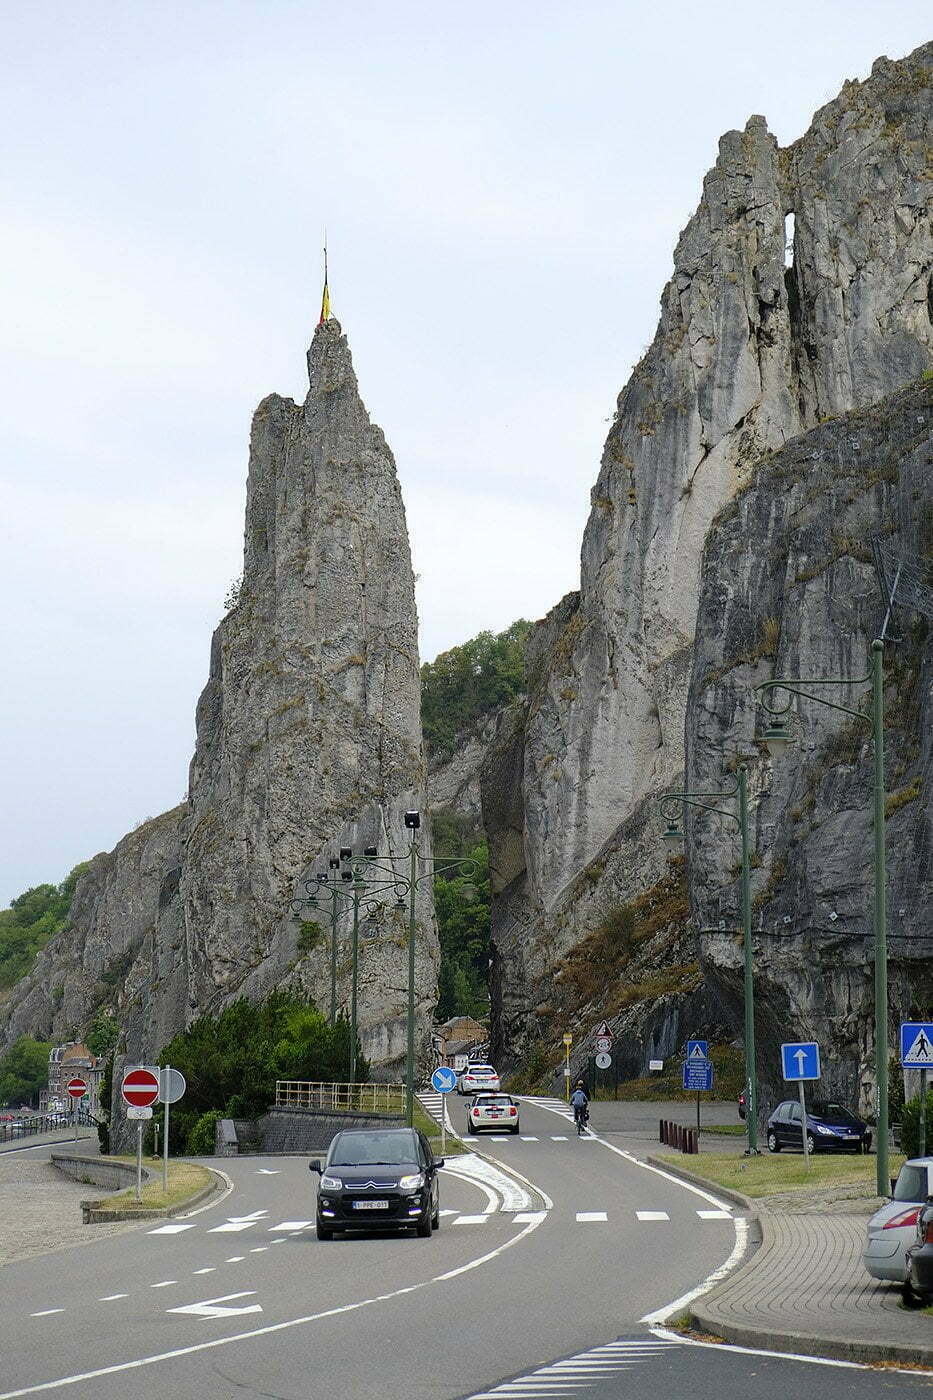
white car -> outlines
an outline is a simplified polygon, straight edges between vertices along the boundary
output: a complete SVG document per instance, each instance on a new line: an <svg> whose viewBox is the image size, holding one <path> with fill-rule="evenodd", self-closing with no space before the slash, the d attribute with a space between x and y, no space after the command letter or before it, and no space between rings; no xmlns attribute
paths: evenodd
<svg viewBox="0 0 933 1400"><path fill-rule="evenodd" d="M469 1064L458 1080L458 1094L463 1095L470 1095L484 1091L498 1091L500 1087L500 1079L498 1073L492 1066L480 1064Z"/></svg>
<svg viewBox="0 0 933 1400"><path fill-rule="evenodd" d="M514 1134L519 1133L519 1114L518 1107L510 1095L502 1093L480 1093L474 1099L467 1113L467 1132L474 1135L480 1128L496 1128L501 1131L506 1130Z"/></svg>
<svg viewBox="0 0 933 1400"><path fill-rule="evenodd" d="M879 1280L903 1283L906 1277L906 1249L916 1241L918 1214L933 1192L933 1157L911 1158L902 1165L890 1200L871 1217L867 1225L867 1239L863 1254L863 1264L869 1274Z"/></svg>

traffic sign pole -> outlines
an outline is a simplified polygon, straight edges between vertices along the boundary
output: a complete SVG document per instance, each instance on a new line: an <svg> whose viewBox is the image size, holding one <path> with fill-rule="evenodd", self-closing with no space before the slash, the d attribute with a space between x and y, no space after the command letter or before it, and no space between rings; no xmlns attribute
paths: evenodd
<svg viewBox="0 0 933 1400"><path fill-rule="evenodd" d="M802 1079L798 1083L799 1102L801 1110L802 1144L806 1170L810 1171L810 1163L807 1136L807 1120L804 1087L804 1083Z"/></svg>
<svg viewBox="0 0 933 1400"><path fill-rule="evenodd" d="M924 1157L926 1153L926 1108L927 1086L927 1069L920 1069L920 1101L919 1124L919 1156Z"/></svg>
<svg viewBox="0 0 933 1400"><path fill-rule="evenodd" d="M142 1151L142 1143L143 1123L141 1119L137 1123L137 1159L136 1164L137 1168L135 1198L138 1204L141 1200Z"/></svg>
<svg viewBox="0 0 933 1400"><path fill-rule="evenodd" d="M169 1125L170 1105L167 1098L164 1103L163 1136L163 1162L162 1183L163 1195L168 1193L168 1166L169 1144ZM167 1079L166 1072L170 1067L166 1065L160 1075L160 1080L164 1074Z"/></svg>

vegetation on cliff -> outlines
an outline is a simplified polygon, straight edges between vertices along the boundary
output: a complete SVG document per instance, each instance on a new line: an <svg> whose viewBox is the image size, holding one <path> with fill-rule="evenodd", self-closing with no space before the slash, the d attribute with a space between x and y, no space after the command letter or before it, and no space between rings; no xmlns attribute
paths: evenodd
<svg viewBox="0 0 933 1400"><path fill-rule="evenodd" d="M8 909L0 910L0 992L10 988L31 970L37 954L53 936L66 926L72 898L79 877L87 867L87 862L76 866L60 885L43 884L29 889L12 901Z"/></svg>
<svg viewBox="0 0 933 1400"><path fill-rule="evenodd" d="M432 761L449 757L455 752L457 736L475 725L478 720L507 704L524 689L524 643L532 624L520 618L499 635L485 630L470 640L441 654L432 662L421 665L421 714L423 731Z"/></svg>
<svg viewBox="0 0 933 1400"><path fill-rule="evenodd" d="M18 1107L27 1103L35 1106L39 1091L47 1086L48 1074L48 1058L52 1047L50 1043L37 1040L30 1036L21 1036L0 1059L0 1105Z"/></svg>

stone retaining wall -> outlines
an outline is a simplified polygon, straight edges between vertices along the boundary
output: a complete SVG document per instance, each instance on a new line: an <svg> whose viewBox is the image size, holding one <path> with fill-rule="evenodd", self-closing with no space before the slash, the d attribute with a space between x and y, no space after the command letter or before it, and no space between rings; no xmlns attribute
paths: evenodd
<svg viewBox="0 0 933 1400"><path fill-rule="evenodd" d="M75 1180L100 1187L112 1192L123 1190L134 1185L136 1178L136 1165L105 1158L89 1157L73 1153L52 1153L49 1158L52 1164L65 1175ZM143 1167L142 1172L143 1183L148 1182L152 1173Z"/></svg>

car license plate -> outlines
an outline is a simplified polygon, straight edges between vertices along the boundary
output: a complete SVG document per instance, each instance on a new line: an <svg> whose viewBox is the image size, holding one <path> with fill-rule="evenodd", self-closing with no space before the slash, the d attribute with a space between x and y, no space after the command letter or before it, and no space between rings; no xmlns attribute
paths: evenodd
<svg viewBox="0 0 933 1400"><path fill-rule="evenodd" d="M353 1203L354 1209L359 1210L364 1210L387 1209L389 1205L388 1200L358 1200Z"/></svg>

